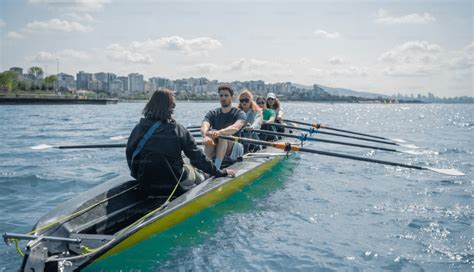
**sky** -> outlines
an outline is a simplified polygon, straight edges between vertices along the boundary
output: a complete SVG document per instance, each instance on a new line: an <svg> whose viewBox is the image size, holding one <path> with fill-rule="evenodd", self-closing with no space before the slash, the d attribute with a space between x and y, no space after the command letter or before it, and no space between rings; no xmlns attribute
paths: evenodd
<svg viewBox="0 0 474 272"><path fill-rule="evenodd" d="M316 84L384 94L432 93L439 97L473 96L474 60L473 25L473 1L281 1L204 1L84 0L0 0L0 71L8 70L11 66L27 69L32 66L42 67L49 74L56 74L58 70L75 76L78 71L115 73L120 76L135 72L143 74L146 78L158 76L173 79L193 77L203 77L225 81L263 80L267 83L290 82L308 85Z"/></svg>

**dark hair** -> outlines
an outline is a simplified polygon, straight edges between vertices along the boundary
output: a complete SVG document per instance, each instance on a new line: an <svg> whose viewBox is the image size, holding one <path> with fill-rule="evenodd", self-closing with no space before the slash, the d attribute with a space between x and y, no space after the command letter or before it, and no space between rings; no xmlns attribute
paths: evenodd
<svg viewBox="0 0 474 272"><path fill-rule="evenodd" d="M266 101L265 97L261 96L258 96L255 101L257 104L258 105L259 105L258 102L259 100L263 100L264 103L263 103L266 107Z"/></svg>
<svg viewBox="0 0 474 272"><path fill-rule="evenodd" d="M277 110L275 109L279 109L280 105L280 102L278 98L275 98L274 100L273 107L270 107L269 103L268 102L268 98L266 101L267 108Z"/></svg>
<svg viewBox="0 0 474 272"><path fill-rule="evenodd" d="M231 86L232 85L226 84L222 84L224 85L220 85L218 88L218 92L219 94L221 90L227 90L229 91L231 96L235 95L234 94L234 92Z"/></svg>
<svg viewBox="0 0 474 272"><path fill-rule="evenodd" d="M175 101L174 92L164 88L155 92L150 99L143 110L143 114L145 118L154 120L159 121L166 122L172 120L172 114L175 107Z"/></svg>

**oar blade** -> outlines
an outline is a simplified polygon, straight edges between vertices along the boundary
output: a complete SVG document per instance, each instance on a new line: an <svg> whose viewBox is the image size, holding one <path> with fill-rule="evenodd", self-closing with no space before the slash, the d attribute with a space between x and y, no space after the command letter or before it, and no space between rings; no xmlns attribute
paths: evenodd
<svg viewBox="0 0 474 272"><path fill-rule="evenodd" d="M400 146L405 148L414 149L419 149L420 147L413 144L397 144Z"/></svg>
<svg viewBox="0 0 474 272"><path fill-rule="evenodd" d="M389 138L389 140L400 143L406 143L406 141L402 139L393 138Z"/></svg>
<svg viewBox="0 0 474 272"><path fill-rule="evenodd" d="M53 146L45 144L41 144L39 145L38 145L30 147L31 149L38 150L42 150L56 147L54 146Z"/></svg>
<svg viewBox="0 0 474 272"><path fill-rule="evenodd" d="M439 168L425 167L426 169L439 173L452 176L464 176L465 174L465 173L458 171L460 170L454 169L443 169Z"/></svg>
<svg viewBox="0 0 474 272"><path fill-rule="evenodd" d="M118 135L120 136L116 136L110 137L110 140L124 140L128 139L128 136Z"/></svg>

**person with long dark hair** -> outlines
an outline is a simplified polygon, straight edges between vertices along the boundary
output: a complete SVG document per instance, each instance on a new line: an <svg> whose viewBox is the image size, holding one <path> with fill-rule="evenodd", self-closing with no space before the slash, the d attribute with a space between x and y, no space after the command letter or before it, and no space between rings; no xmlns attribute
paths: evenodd
<svg viewBox="0 0 474 272"><path fill-rule="evenodd" d="M186 186L177 185L192 185L197 174L192 166L183 164L182 151L189 158L191 165L215 177L234 176L235 172L229 169L221 170L216 167L197 146L193 137L182 125L177 123L172 117L176 104L173 92L163 89L154 93L143 110L143 117L135 127L129 136L126 151L126 156L131 175L141 183L145 193L153 195L167 196L174 192L174 197L186 192Z"/></svg>

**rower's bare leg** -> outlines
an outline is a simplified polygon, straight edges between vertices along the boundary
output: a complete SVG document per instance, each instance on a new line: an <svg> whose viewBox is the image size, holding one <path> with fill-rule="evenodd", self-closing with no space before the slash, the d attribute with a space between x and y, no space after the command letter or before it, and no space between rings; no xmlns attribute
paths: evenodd
<svg viewBox="0 0 474 272"><path fill-rule="evenodd" d="M234 147L234 142L228 141L226 142L228 142L226 150L225 155L230 156L230 155L232 151L233 145Z"/></svg>
<svg viewBox="0 0 474 272"><path fill-rule="evenodd" d="M215 146L211 146L205 145L204 147L204 151L206 155L209 160L213 160L212 159L216 151L216 147Z"/></svg>
<svg viewBox="0 0 474 272"><path fill-rule="evenodd" d="M216 156L215 163L218 168L220 168L221 165L224 158L225 154L227 150L228 142L227 140L220 139L217 145L216 150Z"/></svg>

